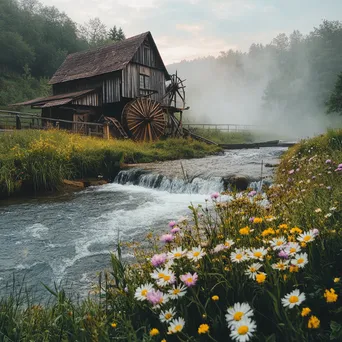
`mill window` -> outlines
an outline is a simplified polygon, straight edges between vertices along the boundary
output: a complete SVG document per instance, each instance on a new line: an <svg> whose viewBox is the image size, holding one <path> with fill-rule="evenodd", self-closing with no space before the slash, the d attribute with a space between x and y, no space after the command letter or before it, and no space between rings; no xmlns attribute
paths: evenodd
<svg viewBox="0 0 342 342"><path fill-rule="evenodd" d="M150 80L149 76L141 74L140 75L140 89L143 90L150 89Z"/></svg>

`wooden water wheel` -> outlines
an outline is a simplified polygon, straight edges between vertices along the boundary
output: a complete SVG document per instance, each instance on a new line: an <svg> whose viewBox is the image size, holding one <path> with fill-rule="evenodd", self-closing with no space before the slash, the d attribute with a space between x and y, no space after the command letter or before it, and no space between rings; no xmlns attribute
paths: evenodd
<svg viewBox="0 0 342 342"><path fill-rule="evenodd" d="M144 97L136 99L130 102L124 107L122 115L122 123L126 129L130 132L134 140L152 141L157 139L163 135L166 125L165 114L159 102L153 100L149 98Z"/></svg>

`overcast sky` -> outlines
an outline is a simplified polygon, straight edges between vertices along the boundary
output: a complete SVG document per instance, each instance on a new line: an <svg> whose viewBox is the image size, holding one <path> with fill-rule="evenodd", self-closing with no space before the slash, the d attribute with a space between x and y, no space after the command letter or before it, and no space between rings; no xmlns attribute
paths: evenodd
<svg viewBox="0 0 342 342"><path fill-rule="evenodd" d="M147 31L151 31L166 64L208 55L217 56L220 51L225 51L231 48L246 51L253 42L267 43L279 33L291 33L294 29L298 29L303 33L308 33L314 26L318 26L323 19L334 20L341 20L342 6L342 0L41 0L45 5L55 6L62 11L66 12L75 22L82 23L91 18L98 17L109 27L116 25L122 27L127 37Z"/></svg>

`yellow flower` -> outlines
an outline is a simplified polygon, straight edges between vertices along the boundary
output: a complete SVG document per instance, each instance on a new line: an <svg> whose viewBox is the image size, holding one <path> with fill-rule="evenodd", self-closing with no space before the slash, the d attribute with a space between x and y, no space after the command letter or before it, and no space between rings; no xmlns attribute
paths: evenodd
<svg viewBox="0 0 342 342"><path fill-rule="evenodd" d="M317 317L312 315L309 320L308 323L308 328L311 329L315 329L319 327L320 325L320 321Z"/></svg>
<svg viewBox="0 0 342 342"><path fill-rule="evenodd" d="M291 265L289 269L291 273L297 273L299 271L299 267L297 266L295 266Z"/></svg>
<svg viewBox="0 0 342 342"><path fill-rule="evenodd" d="M334 278L333 282L334 280L334 283L336 283L340 282L340 278Z"/></svg>
<svg viewBox="0 0 342 342"><path fill-rule="evenodd" d="M167 342L166 339L162 339L161 342Z"/></svg>
<svg viewBox="0 0 342 342"><path fill-rule="evenodd" d="M305 308L303 308L301 314L302 317L304 317L308 315L309 315L309 314L311 311L311 309L307 307Z"/></svg>
<svg viewBox="0 0 342 342"><path fill-rule="evenodd" d="M324 297L326 298L326 302L329 303L336 302L338 298L338 296L335 292L335 290L331 288L330 290L325 289Z"/></svg>
<svg viewBox="0 0 342 342"><path fill-rule="evenodd" d="M279 227L281 229L288 229L288 225L286 224L280 224Z"/></svg>
<svg viewBox="0 0 342 342"><path fill-rule="evenodd" d="M291 229L290 232L292 234L296 234L294 233L301 234L302 232L302 231L299 227L295 227Z"/></svg>
<svg viewBox="0 0 342 342"><path fill-rule="evenodd" d="M207 324L201 324L198 329L198 333L200 334L204 334L209 332L209 325Z"/></svg>
<svg viewBox="0 0 342 342"><path fill-rule="evenodd" d="M304 248L308 245L304 242L302 242L301 245L302 248Z"/></svg>
<svg viewBox="0 0 342 342"><path fill-rule="evenodd" d="M150 335L151 336L155 336L159 334L159 330L155 328L153 328L152 330L151 328Z"/></svg>
<svg viewBox="0 0 342 342"><path fill-rule="evenodd" d="M111 327L114 328L118 327L117 326L117 323L113 322L112 324L111 322Z"/></svg>
<svg viewBox="0 0 342 342"><path fill-rule="evenodd" d="M257 274L256 277L256 281L260 284L265 282L266 278L266 274L262 272L261 272Z"/></svg>
<svg viewBox="0 0 342 342"><path fill-rule="evenodd" d="M272 228L267 228L267 229L263 231L261 235L264 237L268 236L269 235L274 235L275 233L274 229Z"/></svg>
<svg viewBox="0 0 342 342"><path fill-rule="evenodd" d="M258 223L262 223L263 221L263 219L258 217L255 217L253 221L253 223L258 224Z"/></svg>
<svg viewBox="0 0 342 342"><path fill-rule="evenodd" d="M215 295L213 296L212 297L213 302L214 301L218 301L219 300L219 296Z"/></svg>
<svg viewBox="0 0 342 342"><path fill-rule="evenodd" d="M246 227L240 229L239 232L241 235L249 235L250 231L250 229L247 225Z"/></svg>

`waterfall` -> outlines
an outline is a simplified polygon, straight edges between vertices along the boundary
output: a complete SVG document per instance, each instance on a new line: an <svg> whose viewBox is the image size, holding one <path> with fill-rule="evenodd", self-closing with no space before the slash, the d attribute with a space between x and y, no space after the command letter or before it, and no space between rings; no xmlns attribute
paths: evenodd
<svg viewBox="0 0 342 342"><path fill-rule="evenodd" d="M224 190L224 183L222 177L208 177L207 179L196 177L188 181L178 178L171 179L159 174L150 173L144 170L138 169L122 170L115 178L114 182L123 185L136 185L147 188L156 189L169 192L170 193L185 193L208 194L215 192L220 192Z"/></svg>

